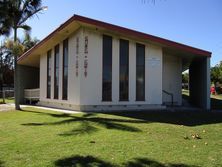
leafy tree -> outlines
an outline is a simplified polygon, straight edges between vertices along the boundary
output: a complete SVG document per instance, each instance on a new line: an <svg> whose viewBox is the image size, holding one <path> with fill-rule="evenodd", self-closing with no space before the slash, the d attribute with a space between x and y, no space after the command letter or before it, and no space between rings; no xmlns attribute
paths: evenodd
<svg viewBox="0 0 222 167"><path fill-rule="evenodd" d="M47 8L42 6L41 0L1 0L0 7L0 11L1 11L0 15L1 19L0 21L0 25L3 31L2 30L1 34L6 34L9 32L13 31L14 39L13 38L14 46L16 46L13 51L14 57L14 81L15 101L15 109L19 110L20 109L19 102L19 97L18 78L17 62L17 58L19 55L19 50L16 50L20 47L19 46L17 38L17 31L18 29L22 29L27 31L31 31L31 27L26 24L26 21L31 18L38 13Z"/></svg>
<svg viewBox="0 0 222 167"><path fill-rule="evenodd" d="M189 73L185 72L187 73L183 73L182 76L182 83L188 83L189 81Z"/></svg>
<svg viewBox="0 0 222 167"><path fill-rule="evenodd" d="M18 39L18 41L15 46L15 44L13 40L9 38L5 40L4 45L1 46L0 55L0 87L2 91L2 88L3 84L9 85L13 84L14 79L13 81L14 74L13 76L14 68L13 63L15 54L20 55L22 54L38 43L40 41L36 38L31 38L30 34L26 32L23 39Z"/></svg>
<svg viewBox="0 0 222 167"><path fill-rule="evenodd" d="M24 47L24 52L25 52L31 48L39 42L39 41L41 41L36 38L32 38L29 33L25 32L24 38L20 41L20 44L21 42Z"/></svg>
<svg viewBox="0 0 222 167"><path fill-rule="evenodd" d="M4 84L10 85L13 84L13 73L14 71L12 65L13 67L13 61L10 56L4 53L5 49L5 48L2 44L0 47L0 89L1 91L3 87L3 83Z"/></svg>
<svg viewBox="0 0 222 167"><path fill-rule="evenodd" d="M9 2L6 0L0 0L0 36L3 35L9 36L8 35L10 34L10 30L12 25L12 18L11 20L8 14L9 8Z"/></svg>
<svg viewBox="0 0 222 167"><path fill-rule="evenodd" d="M211 68L211 83L212 81L215 85L217 82L222 83L222 60L220 63L215 66Z"/></svg>
<svg viewBox="0 0 222 167"><path fill-rule="evenodd" d="M20 56L21 55L28 50L38 43L40 41L36 38L31 38L30 34L25 31L24 37L25 38L21 39L18 38L16 43L15 44L13 40L9 38L5 40L4 47L5 48L4 53L8 56L13 58L13 57L15 54Z"/></svg>

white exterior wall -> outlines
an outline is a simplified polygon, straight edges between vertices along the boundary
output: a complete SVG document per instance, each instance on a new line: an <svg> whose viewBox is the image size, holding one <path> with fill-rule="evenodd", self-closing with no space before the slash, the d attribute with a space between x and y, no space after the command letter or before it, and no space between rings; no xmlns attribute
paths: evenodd
<svg viewBox="0 0 222 167"><path fill-rule="evenodd" d="M77 37L81 38L81 31L78 31L78 32L70 36L68 42L69 48L68 52L69 56L68 67L68 100L62 100L62 78L63 50L63 41L59 41L59 51L60 55L59 62L59 97L58 99L54 99L54 45L53 47L48 49L49 50L51 49L51 79L51 97L50 99L46 98L47 86L47 53L44 54L40 56L40 104L45 105L49 104L49 105L63 108L64 105L72 104L73 105L79 105L80 101L80 91L79 87L80 83L80 73L78 77L76 77L76 66L75 68L76 60L76 39ZM79 55L81 54L80 52ZM80 60L79 63L80 65Z"/></svg>
<svg viewBox="0 0 222 167"><path fill-rule="evenodd" d="M80 104L83 105L97 105L101 102L102 98L101 99L102 93L101 95L102 89L102 69L101 71L102 63L102 36L99 36L94 33L92 33L83 29L82 34L82 41L81 39L82 46L81 51L82 49L81 60L80 68L81 72L80 91ZM84 53L84 43L86 35L88 38L88 54ZM84 62L87 58L88 61L87 74L86 78L84 74L85 70L84 66Z"/></svg>
<svg viewBox="0 0 222 167"><path fill-rule="evenodd" d="M48 49L52 49L52 65L51 74L52 78L51 85L51 99L46 99L46 92L47 78L46 74L47 68L47 53L40 56L40 104L64 108L73 108L73 106L104 105L161 105L165 102L170 102L170 97L163 94L162 90L165 90L174 94L174 102L180 105L182 101L181 94L181 78L182 62L180 58L167 55L163 55L161 47L149 44L143 43L145 46L145 101L136 101L136 43L142 43L141 42L128 39L129 41L129 101L125 101L123 102L119 101L119 39L123 37L113 36L113 43L112 47L113 52L112 59L113 63L112 72L112 102L102 102L102 40L103 34L99 32L86 30L82 28L76 33L69 37L69 53L68 76L68 100L62 100L62 63L63 41L60 41L60 48L59 91L59 99L55 101L54 96L54 47ZM78 78L76 75L76 38L79 37L79 48L78 61L79 59ZM88 36L88 54L84 54L84 46L85 36ZM87 76L84 75L84 64L85 56L87 56L88 63L87 70Z"/></svg>
<svg viewBox="0 0 222 167"><path fill-rule="evenodd" d="M86 78L82 73L81 82L81 87L80 85L81 92L80 105L121 105L144 104L153 104L162 105L162 48L160 47L150 45L146 44L145 67L145 87L146 95L145 101L136 101L136 41L129 40L129 101L119 101L119 39L121 38L113 36L113 54L112 83L112 102L102 102L102 34L88 31L84 29L83 34L83 38L87 35L89 40L88 65L88 75ZM84 71L83 64L80 70Z"/></svg>
<svg viewBox="0 0 222 167"><path fill-rule="evenodd" d="M162 57L163 59L162 52L162 48L157 46L149 45L146 46L145 55L146 53L145 61L146 69L145 73L146 85L146 95L145 93L146 101L150 104L162 104Z"/></svg>
<svg viewBox="0 0 222 167"><path fill-rule="evenodd" d="M41 56L40 57L40 85L39 83L40 87L40 101L41 101L46 99L47 89L46 90L47 84L47 71L46 73L47 69L47 55L45 54Z"/></svg>
<svg viewBox="0 0 222 167"><path fill-rule="evenodd" d="M174 100L174 104L179 105L183 104L182 103L182 95L181 91L182 79L182 59L179 57L168 55L164 55L163 60L163 90L164 90L170 93L173 93ZM171 103L171 97L168 95L164 93L163 94L163 103Z"/></svg>
<svg viewBox="0 0 222 167"><path fill-rule="evenodd" d="M69 36L69 41L68 48L69 54L68 71L68 99L72 104L77 105L80 103L80 67L78 69L78 76L76 76L76 64L77 58L78 60L79 67L81 63L80 56L81 58L81 47L83 46L80 46L81 42L81 31L79 31L79 32L75 34L70 37ZM79 38L79 52L77 55L76 50L76 39ZM78 55L78 58L77 57Z"/></svg>

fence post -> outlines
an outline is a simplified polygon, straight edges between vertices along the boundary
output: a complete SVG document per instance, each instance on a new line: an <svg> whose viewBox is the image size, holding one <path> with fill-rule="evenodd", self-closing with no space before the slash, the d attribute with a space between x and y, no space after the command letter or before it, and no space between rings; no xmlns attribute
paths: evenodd
<svg viewBox="0 0 222 167"><path fill-rule="evenodd" d="M3 92L3 103L5 103L5 91L4 88L2 94Z"/></svg>

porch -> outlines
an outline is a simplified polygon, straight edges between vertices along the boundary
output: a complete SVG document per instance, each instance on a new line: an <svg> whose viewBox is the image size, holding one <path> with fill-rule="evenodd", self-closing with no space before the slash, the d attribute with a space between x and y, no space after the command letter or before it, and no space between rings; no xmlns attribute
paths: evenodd
<svg viewBox="0 0 222 167"><path fill-rule="evenodd" d="M29 64L25 65L18 65L19 80L18 84L19 84L18 94L19 92L19 100L20 104L24 104L27 103L28 100L29 104L33 101L38 101L40 97L40 93L39 84L40 80L39 79L40 74L39 71L39 67L34 66L29 66Z"/></svg>

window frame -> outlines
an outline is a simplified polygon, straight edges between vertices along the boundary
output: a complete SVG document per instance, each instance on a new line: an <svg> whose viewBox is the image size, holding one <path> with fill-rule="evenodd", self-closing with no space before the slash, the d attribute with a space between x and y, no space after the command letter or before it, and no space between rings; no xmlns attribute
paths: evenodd
<svg viewBox="0 0 222 167"><path fill-rule="evenodd" d="M51 89L52 75L52 50L49 50L47 53L47 80L46 89L47 87L46 94L46 98L49 99L51 98ZM50 76L50 80L49 78Z"/></svg>
<svg viewBox="0 0 222 167"><path fill-rule="evenodd" d="M113 54L112 52L113 44L113 40L112 36L107 35L103 35L103 39L102 54L102 87L102 101L107 102L112 101L112 58ZM105 88L106 81L109 82L109 86L108 86L110 90L107 91ZM109 77L107 80L107 76L103 76L106 74L109 73ZM108 50L109 50L107 54L106 51ZM108 43L105 43L105 41L107 42L108 40ZM109 48L104 48L107 47ZM109 61L106 60L108 59ZM104 71L107 70L109 71Z"/></svg>
<svg viewBox="0 0 222 167"><path fill-rule="evenodd" d="M129 40L121 39L119 41L119 101L129 101ZM127 46L126 47L126 48L123 47ZM125 70L125 75L124 73ZM124 97L125 96L127 97Z"/></svg>
<svg viewBox="0 0 222 167"><path fill-rule="evenodd" d="M59 99L59 56L60 58L59 54L60 48L59 49L60 45L58 43L54 48L54 99ZM58 85L57 86L56 81L58 81ZM56 75L58 72L58 76ZM58 59L58 62L57 61ZM58 67L57 65L58 64Z"/></svg>
<svg viewBox="0 0 222 167"><path fill-rule="evenodd" d="M64 40L63 43L63 57L62 72L62 99L64 100L68 100L68 60L69 56L68 47L68 38ZM65 71L67 71L67 73L66 86L65 84ZM67 59L67 61L64 60ZM64 63L67 62L67 64Z"/></svg>
<svg viewBox="0 0 222 167"><path fill-rule="evenodd" d="M145 82L146 84L145 79L145 45L138 43L136 43L136 101L145 101ZM142 83L138 83L140 82L140 74L138 74L138 71L141 72L140 70L142 69L143 73L142 75L143 81ZM142 89L143 94L140 94L141 92L142 91L138 89ZM142 56L142 60L141 58L140 56ZM141 64L141 60L143 61ZM142 54L142 55L139 54L143 53ZM138 50L141 49L143 50Z"/></svg>

